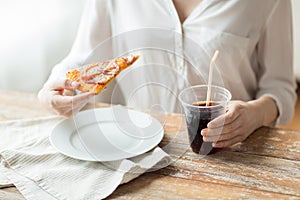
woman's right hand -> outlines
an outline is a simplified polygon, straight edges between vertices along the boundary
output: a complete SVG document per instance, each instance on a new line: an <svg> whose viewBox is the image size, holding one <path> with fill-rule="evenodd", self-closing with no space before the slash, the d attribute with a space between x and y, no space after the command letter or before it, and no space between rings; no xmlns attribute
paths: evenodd
<svg viewBox="0 0 300 200"><path fill-rule="evenodd" d="M92 92L82 93L74 96L76 90L79 86L77 82L73 82L67 79L62 79L58 80L51 81L46 83L43 88L39 91L38 96L40 102L57 113L58 114L66 117L70 117L74 114L81 110L94 95Z"/></svg>

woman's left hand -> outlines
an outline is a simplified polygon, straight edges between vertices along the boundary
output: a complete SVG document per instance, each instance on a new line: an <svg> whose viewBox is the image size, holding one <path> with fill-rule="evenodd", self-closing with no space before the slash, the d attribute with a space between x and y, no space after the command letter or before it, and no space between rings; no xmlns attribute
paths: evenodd
<svg viewBox="0 0 300 200"><path fill-rule="evenodd" d="M220 116L208 123L208 128L202 130L203 140L207 142L213 142L213 147L217 148L221 148L230 146L239 142L243 141L252 133L258 128L264 125L269 125L277 118L278 112L277 107L273 99L269 97L263 97L260 99L248 102L238 101L230 101L225 114Z"/></svg>

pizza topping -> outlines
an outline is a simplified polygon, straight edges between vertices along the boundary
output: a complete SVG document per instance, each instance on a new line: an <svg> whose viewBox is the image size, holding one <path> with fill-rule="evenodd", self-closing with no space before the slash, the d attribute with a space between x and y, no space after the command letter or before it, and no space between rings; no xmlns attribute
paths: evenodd
<svg viewBox="0 0 300 200"><path fill-rule="evenodd" d="M119 66L116 64L112 62L105 62L101 63L98 63L90 65L88 65L81 70L81 80L87 83L95 84L96 83L102 84L108 81L116 75L120 70Z"/></svg>
<svg viewBox="0 0 300 200"><path fill-rule="evenodd" d="M73 81L79 82L80 85L79 90L86 92L87 91L92 91L97 94L109 84L121 71L130 66L141 56L138 55L130 55L128 56L106 61L97 63L88 64L76 69L70 70L72 71L67 72L66 77Z"/></svg>

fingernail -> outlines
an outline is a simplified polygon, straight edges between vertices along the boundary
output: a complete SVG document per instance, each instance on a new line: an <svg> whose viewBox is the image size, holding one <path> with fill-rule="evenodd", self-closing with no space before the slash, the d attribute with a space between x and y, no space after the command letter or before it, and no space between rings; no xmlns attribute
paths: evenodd
<svg viewBox="0 0 300 200"><path fill-rule="evenodd" d="M212 147L216 147L216 143L212 143Z"/></svg>
<svg viewBox="0 0 300 200"><path fill-rule="evenodd" d="M201 132L202 137L203 136L206 136L207 132L206 128L205 130L204 128Z"/></svg>

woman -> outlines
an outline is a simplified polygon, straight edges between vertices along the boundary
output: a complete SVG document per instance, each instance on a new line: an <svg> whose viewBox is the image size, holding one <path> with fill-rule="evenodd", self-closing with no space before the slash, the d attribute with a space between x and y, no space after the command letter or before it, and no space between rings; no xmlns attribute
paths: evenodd
<svg viewBox="0 0 300 200"><path fill-rule="evenodd" d="M61 79L70 66L80 65L92 61L98 61L122 55L129 52L139 52L142 56L139 64L119 78L116 84L110 87L102 95L102 100L109 97L111 103L120 103L145 109L150 108L176 112L180 110L177 99L178 93L186 86L206 83L209 61L217 48L220 52L214 76L214 84L223 86L232 92L233 99L229 104L225 115L209 123L208 128L201 131L205 141L213 142L213 146L217 148L226 147L245 140L254 130L262 126L269 126L287 123L292 118L296 99L295 90L296 85L293 77L292 64L292 29L290 0L252 0L247 1L233 0L229 1L215 0L192 0L188 1L176 0L154 0L150 1L128 0L89 0L85 8L78 34L69 56L54 68L50 77L39 93L40 100L61 115L69 116L81 109L94 95L90 93L86 93L69 96L64 95L64 91L75 90L77 85L67 80ZM219 131L223 124L224 119L225 123L221 132Z"/></svg>

